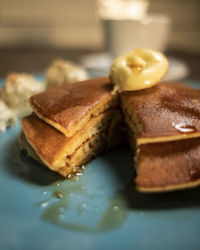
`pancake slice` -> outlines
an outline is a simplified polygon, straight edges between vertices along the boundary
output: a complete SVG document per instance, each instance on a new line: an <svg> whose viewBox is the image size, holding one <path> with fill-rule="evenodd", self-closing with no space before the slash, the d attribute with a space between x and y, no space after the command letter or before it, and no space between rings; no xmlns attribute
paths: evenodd
<svg viewBox="0 0 200 250"><path fill-rule="evenodd" d="M135 159L136 163L136 169L137 173L136 182L136 187L139 191L146 192L156 192L169 191L188 188L194 187L200 184L200 138L195 138L182 141L174 141L162 143L146 144L140 145L137 151L137 155Z"/></svg>
<svg viewBox="0 0 200 250"><path fill-rule="evenodd" d="M90 119L84 128L71 137L67 137L63 134L51 126L40 119L34 114L31 115L22 119L22 126L23 130L20 141L22 147L26 149L31 156L45 165L52 170L58 172L65 177L77 171L78 167L87 162L97 155L97 154L110 148L122 141L123 136L115 138L115 140L111 140L113 135L110 131L110 127L116 124L116 129L120 127L117 124L121 122L122 116L120 112L116 109L110 109L96 117Z"/></svg>
<svg viewBox="0 0 200 250"><path fill-rule="evenodd" d="M189 138L200 137L200 90L190 88L183 84L175 83L161 83L151 88L139 91L128 92L124 92L120 94L121 101L126 123L135 135L138 144L152 143L187 139Z"/></svg>
<svg viewBox="0 0 200 250"><path fill-rule="evenodd" d="M113 93L113 85L108 78L96 78L89 80L75 83L64 86L58 87L55 89L48 90L42 93L35 95L30 98L30 103L32 107L34 112L43 120L47 123L51 125L64 134L68 137L70 137L83 128L91 118L97 116L101 113L110 108L118 105L118 100L117 95Z"/></svg>

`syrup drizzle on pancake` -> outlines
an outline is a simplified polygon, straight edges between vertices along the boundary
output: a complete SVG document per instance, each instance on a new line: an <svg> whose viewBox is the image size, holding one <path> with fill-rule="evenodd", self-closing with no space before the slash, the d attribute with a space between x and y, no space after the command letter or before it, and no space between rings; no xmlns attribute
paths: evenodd
<svg viewBox="0 0 200 250"><path fill-rule="evenodd" d="M179 124L172 123L172 124L179 132L184 134L197 132L197 128L194 126L183 123L179 123Z"/></svg>

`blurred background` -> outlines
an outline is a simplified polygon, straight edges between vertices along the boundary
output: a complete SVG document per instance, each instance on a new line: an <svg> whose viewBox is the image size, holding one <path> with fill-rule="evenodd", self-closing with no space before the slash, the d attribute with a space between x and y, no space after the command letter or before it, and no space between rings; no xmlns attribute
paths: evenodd
<svg viewBox="0 0 200 250"><path fill-rule="evenodd" d="M185 68L185 77L196 80L200 80L200 17L199 13L200 7L200 0L106 0L108 1L83 0L0 0L0 77L5 77L8 73L13 71L22 72L39 73L44 71L51 61L57 58L62 58L71 60L82 64L86 67L91 67L91 64L96 65L99 61L106 66L109 64L107 56L104 52L114 55L128 47L128 40L134 47L139 45L149 47L154 46L168 55L172 60L173 66L177 63ZM126 48L120 48L121 44L126 44ZM121 20L130 20L128 24Z"/></svg>

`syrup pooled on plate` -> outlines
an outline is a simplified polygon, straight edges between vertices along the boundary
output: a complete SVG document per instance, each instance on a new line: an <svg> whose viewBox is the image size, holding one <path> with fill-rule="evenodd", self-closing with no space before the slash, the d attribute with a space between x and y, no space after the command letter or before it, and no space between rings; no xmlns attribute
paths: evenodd
<svg viewBox="0 0 200 250"><path fill-rule="evenodd" d="M58 187L54 186L50 186L51 191L50 197L41 202L37 203L36 206L41 208L43 211L41 216L44 220L61 227L72 230L99 233L97 232L109 231L117 228L121 226L127 219L129 214L129 210L123 197L117 192L108 199L103 198L103 196L101 200L96 194L90 192L82 185L78 182L72 180L69 186L69 180L66 182L61 182ZM105 206L104 207L97 205L104 202ZM47 191L44 192L46 196ZM101 191L99 189L99 194Z"/></svg>

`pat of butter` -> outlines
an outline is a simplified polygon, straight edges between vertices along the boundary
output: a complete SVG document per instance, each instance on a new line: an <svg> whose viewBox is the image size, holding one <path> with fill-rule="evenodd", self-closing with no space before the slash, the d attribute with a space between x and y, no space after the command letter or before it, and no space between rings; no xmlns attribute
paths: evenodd
<svg viewBox="0 0 200 250"><path fill-rule="evenodd" d="M162 53L149 49L138 49L122 55L115 59L112 64L110 70L110 77L112 81L115 85L115 89L121 91L128 91L139 90L151 87L157 84L163 77L166 73L168 69L168 62L166 57Z"/></svg>

